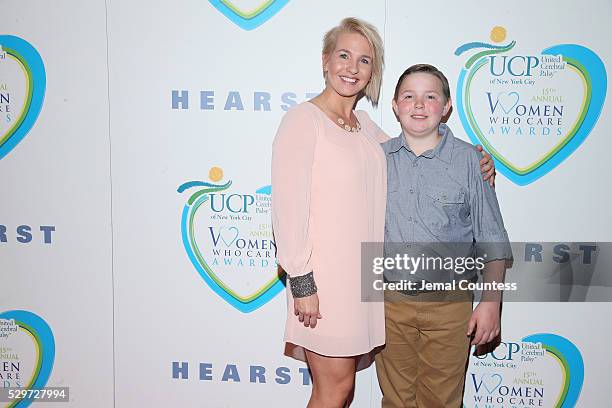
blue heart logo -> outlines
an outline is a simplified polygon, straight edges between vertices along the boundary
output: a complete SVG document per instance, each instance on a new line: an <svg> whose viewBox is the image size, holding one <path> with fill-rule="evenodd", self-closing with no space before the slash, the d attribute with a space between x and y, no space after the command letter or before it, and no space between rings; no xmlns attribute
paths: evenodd
<svg viewBox="0 0 612 408"><path fill-rule="evenodd" d="M46 78L44 66L42 59L34 47L23 39L8 35L0 35L0 159L7 155L28 133L34 125L41 110L44 98L46 86Z"/></svg>
<svg viewBox="0 0 612 408"><path fill-rule="evenodd" d="M513 41L506 45L475 43L464 44L455 51L456 56L473 49L485 49L469 59L460 73L457 90L457 110L464 129L473 143L482 144L495 158L497 169L517 185L527 185L549 173L571 155L584 141L593 129L601 113L607 92L607 73L602 60L591 50L581 45L569 44L556 45L543 50L537 55L507 54L517 44Z"/></svg>
<svg viewBox="0 0 612 408"><path fill-rule="evenodd" d="M483 385L489 394L492 394L501 384L503 380L502 376L499 374L484 374L482 377L482 381Z"/></svg>
<svg viewBox="0 0 612 408"><path fill-rule="evenodd" d="M17 332L10 332L8 338L4 337L0 337L0 346L10 349L15 347L11 341L11 337L19 334L19 332L24 333L34 341L36 350L36 361L30 363L35 367L30 378L21 378L28 382L20 385L27 389L39 389L45 387L50 377L54 362L55 354L55 343L52 331L46 322L41 318L35 314L28 311L20 310L13 310L0 313L0 319L7 321L15 325ZM15 404L9 406L17 408L24 408L30 406L34 400L31 398L25 398L20 400Z"/></svg>
<svg viewBox="0 0 612 408"><path fill-rule="evenodd" d="M518 103L520 98L518 92L511 92L507 93L502 91L498 96L498 100L501 107L503 111L507 114L511 112Z"/></svg>
<svg viewBox="0 0 612 408"><path fill-rule="evenodd" d="M238 228L234 227L230 227L228 228L224 228L222 229L220 234L223 241L228 247L232 245L235 242L239 235L239 231Z"/></svg>
<svg viewBox="0 0 612 408"><path fill-rule="evenodd" d="M253 30L266 22L279 12L290 0L268 0L262 1L253 8L246 10L238 5L236 1L228 0L209 0L210 5L211 4L231 21L244 30Z"/></svg>

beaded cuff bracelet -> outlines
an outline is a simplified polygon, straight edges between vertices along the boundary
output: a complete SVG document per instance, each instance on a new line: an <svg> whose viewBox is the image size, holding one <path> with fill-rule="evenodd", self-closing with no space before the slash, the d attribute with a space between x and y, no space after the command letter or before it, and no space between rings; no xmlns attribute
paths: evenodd
<svg viewBox="0 0 612 408"><path fill-rule="evenodd" d="M294 298L300 298L308 296L317 293L317 288L314 280L313 271L305 275L293 277L289 276L290 287L292 294Z"/></svg>

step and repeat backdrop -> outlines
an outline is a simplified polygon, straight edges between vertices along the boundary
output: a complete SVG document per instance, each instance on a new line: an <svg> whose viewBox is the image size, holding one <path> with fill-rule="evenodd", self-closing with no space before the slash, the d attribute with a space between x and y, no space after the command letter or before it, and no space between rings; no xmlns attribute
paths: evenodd
<svg viewBox="0 0 612 408"><path fill-rule="evenodd" d="M361 101L360 106L392 137L400 131L390 106L396 79L406 67L423 61L438 66L450 79L454 107L448 123L459 138L483 145L496 158L498 196L511 241L539 242L612 241L609 185L612 121L606 97L608 64L612 57L609 1L440 2L425 4L402 1L195 0L185 1L0 1L0 387L69 387L69 407L199 406L210 407L305 406L312 383L304 364L284 356L283 334L286 305L284 279L278 276L270 214L273 192L270 185L271 143L284 112L322 91L321 46L323 34L347 15L373 22L385 40L386 61L381 102L376 110ZM503 342L494 352L469 359L464 407L595 407L608 405L607 376L612 330L608 324L612 304L603 302L508 302L503 309ZM381 397L373 367L359 372L353 407L378 407ZM38 401L0 402L0 406L26 407ZM571 262L588 262L586 255Z"/></svg>

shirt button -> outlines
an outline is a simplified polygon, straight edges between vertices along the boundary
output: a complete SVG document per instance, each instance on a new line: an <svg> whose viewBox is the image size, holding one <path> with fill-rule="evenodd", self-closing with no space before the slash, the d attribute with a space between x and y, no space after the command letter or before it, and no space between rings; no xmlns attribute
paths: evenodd
<svg viewBox="0 0 612 408"><path fill-rule="evenodd" d="M409 190L410 194L414 194L414 190L412 189Z"/></svg>

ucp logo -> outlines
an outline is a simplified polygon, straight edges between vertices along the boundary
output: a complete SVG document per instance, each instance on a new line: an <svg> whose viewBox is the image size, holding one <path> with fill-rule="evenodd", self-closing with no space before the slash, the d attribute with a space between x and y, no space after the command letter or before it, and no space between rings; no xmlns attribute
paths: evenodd
<svg viewBox="0 0 612 408"><path fill-rule="evenodd" d="M276 259L276 248L270 220L272 193L270 185L252 184L243 180L226 180L222 167L215 166L210 168L207 181L194 180L183 183L176 189L179 194L186 194L187 198L182 210L181 223L181 234L184 248L193 266L208 286L220 297L241 312L248 313L256 310L272 299L285 288L282 278L279 274Z"/></svg>
<svg viewBox="0 0 612 408"><path fill-rule="evenodd" d="M230 20L244 30L253 30L266 22L279 12L290 0L208 0L212 5Z"/></svg>
<svg viewBox="0 0 612 408"><path fill-rule="evenodd" d="M584 362L579 348L570 340L556 333L536 333L525 336L518 342L502 342L494 351L471 359L468 366L464 402L464 407L479 407L502 408L510 406L540 406L564 408L574 407L579 399L584 381Z"/></svg>
<svg viewBox="0 0 612 408"><path fill-rule="evenodd" d="M508 56L496 56L494 55L489 57L490 61L490 74L496 77L502 76L507 72L512 76L516 77L525 76L533 76L534 72L533 71L539 64L539 59L535 56L524 56L518 55L510 57Z"/></svg>
<svg viewBox="0 0 612 408"><path fill-rule="evenodd" d="M53 333L46 321L39 316L29 311L23 310L11 310L0 312L0 369L0 388L18 387L26 389L43 389L47 384L53 369L55 357L55 342ZM36 401L33 395L14 400L7 405L11 408L26 408Z"/></svg>
<svg viewBox="0 0 612 408"><path fill-rule="evenodd" d="M212 211L216 213L220 213L226 210L232 213L249 213L249 209L255 202L255 197L250 194L228 194L222 193L220 194L210 193L210 206Z"/></svg>
<svg viewBox="0 0 612 408"><path fill-rule="evenodd" d="M465 62L458 79L456 107L464 129L473 143L482 144L496 160L496 165L500 172L518 185L527 185L546 175L562 163L580 146L593 130L601 113L607 90L607 76L604 64L597 54L584 46L575 44L558 44L541 48L537 45L521 44L521 51L515 40L502 44L506 37L506 30L502 27L494 27L491 32L491 39L495 44L476 42L465 43L456 49L455 55L459 56L476 51Z"/></svg>

